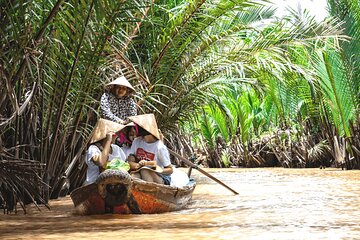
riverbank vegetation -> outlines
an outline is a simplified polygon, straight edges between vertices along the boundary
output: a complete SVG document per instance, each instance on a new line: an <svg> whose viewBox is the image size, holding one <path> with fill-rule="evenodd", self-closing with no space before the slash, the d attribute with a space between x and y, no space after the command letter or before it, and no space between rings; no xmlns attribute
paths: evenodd
<svg viewBox="0 0 360 240"><path fill-rule="evenodd" d="M305 11L289 11L285 17L275 18L275 6L263 5L261 1L226 0L168 1L137 0L120 2L115 0L67 1L15 1L2 0L0 8L1 35L0 70L1 87L0 110L0 201L5 209L12 211L17 201L23 205L29 202L45 203L50 199L65 195L84 181L86 167L82 158L93 126L98 116L98 101L103 91L103 84L120 75L125 75L138 91L136 97L140 113L154 112L169 147L187 157L195 154L197 163L210 167L261 167L265 166L304 167L334 166L349 169L360 169L359 67L360 33L360 4L354 0L328 0L330 16L319 23ZM182 165L179 159L173 159L175 164Z"/></svg>

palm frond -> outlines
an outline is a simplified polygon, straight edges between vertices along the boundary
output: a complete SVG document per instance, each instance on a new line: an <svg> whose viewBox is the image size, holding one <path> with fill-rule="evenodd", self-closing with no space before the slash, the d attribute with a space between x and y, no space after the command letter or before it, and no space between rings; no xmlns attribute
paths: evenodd
<svg viewBox="0 0 360 240"><path fill-rule="evenodd" d="M317 60L316 61L316 65L320 78L318 83L323 92L322 96L323 100L331 113L336 126L340 126L338 130L340 135L344 134L349 137L349 120L354 119L355 115L355 101L356 97L352 89L351 83L348 78L343 64L338 53L333 51L328 51L326 52L320 52Z"/></svg>
<svg viewBox="0 0 360 240"><path fill-rule="evenodd" d="M309 149L307 155L308 153L308 159L313 162L315 162L321 160L325 154L326 155L330 150L330 148L327 142L325 140L323 141L322 141L317 144Z"/></svg>

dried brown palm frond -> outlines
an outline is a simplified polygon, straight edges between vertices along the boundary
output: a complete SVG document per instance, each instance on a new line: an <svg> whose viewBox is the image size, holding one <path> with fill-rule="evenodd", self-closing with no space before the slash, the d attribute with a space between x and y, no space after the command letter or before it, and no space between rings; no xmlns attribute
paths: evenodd
<svg viewBox="0 0 360 240"><path fill-rule="evenodd" d="M115 35L118 42L125 42L128 34L124 29L132 29L138 20L135 13L143 12L149 1L138 0L121 2L113 0L89 1L33 1L29 1L14 5L9 1L5 1L1 9L0 26L2 51L0 51L0 149L1 172L0 187L2 203L7 205L6 209L13 210L16 201L23 205L28 202L41 202L43 198L57 198L64 185L64 178L68 177L72 188L79 186L84 175L81 154L86 147L88 137L97 118L98 100L101 96L103 81L111 75L101 75L102 67L109 57L109 39ZM15 201L10 205L12 197Z"/></svg>
<svg viewBox="0 0 360 240"><path fill-rule="evenodd" d="M326 140L322 140L309 149L307 155L308 153L308 160L311 162L318 162L322 163L325 158L326 160L329 156L329 153L331 150Z"/></svg>
<svg viewBox="0 0 360 240"><path fill-rule="evenodd" d="M25 159L13 159L9 158L0 160L0 208L4 208L4 212L9 213L17 210L18 203L23 209L26 214L26 210L25 205L31 202L38 204L45 204L48 208L50 207L46 204L46 200L42 197L45 184L40 177L43 170L43 165L37 161Z"/></svg>

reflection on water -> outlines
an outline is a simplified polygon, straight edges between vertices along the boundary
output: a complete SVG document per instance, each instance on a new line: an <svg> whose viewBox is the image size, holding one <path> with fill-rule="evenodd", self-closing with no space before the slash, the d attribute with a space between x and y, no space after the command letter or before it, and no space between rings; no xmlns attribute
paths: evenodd
<svg viewBox="0 0 360 240"><path fill-rule="evenodd" d="M205 169L210 173L237 191L240 195L235 195L230 191L195 170L192 175L198 183L193 195L193 199L186 209L177 212L149 215L118 215L76 216L72 214L73 207L70 198L59 199L51 202L52 211L44 209L40 212L32 208L29 215L0 215L0 239L139 239L262 239L360 239L360 171L343 171L336 169L300 169L263 168L259 169Z"/></svg>

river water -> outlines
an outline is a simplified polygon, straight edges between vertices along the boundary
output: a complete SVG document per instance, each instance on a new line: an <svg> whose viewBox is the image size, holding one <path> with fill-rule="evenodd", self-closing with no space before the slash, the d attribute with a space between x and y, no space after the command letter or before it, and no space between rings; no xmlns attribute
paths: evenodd
<svg viewBox="0 0 360 240"><path fill-rule="evenodd" d="M73 214L73 206L69 197L59 199L51 201L51 211L44 208L40 212L33 207L29 207L29 214L25 215L20 212L16 215L6 215L0 214L0 239L132 239L197 239L257 239L261 240L276 239L360 239L360 171L344 171L337 169L294 169L272 168L258 168L254 169L203 169L228 185L240 194L235 195L230 191L197 171L193 170L192 177L198 182L192 200L185 210L170 213L149 215L115 215L77 216Z"/></svg>

